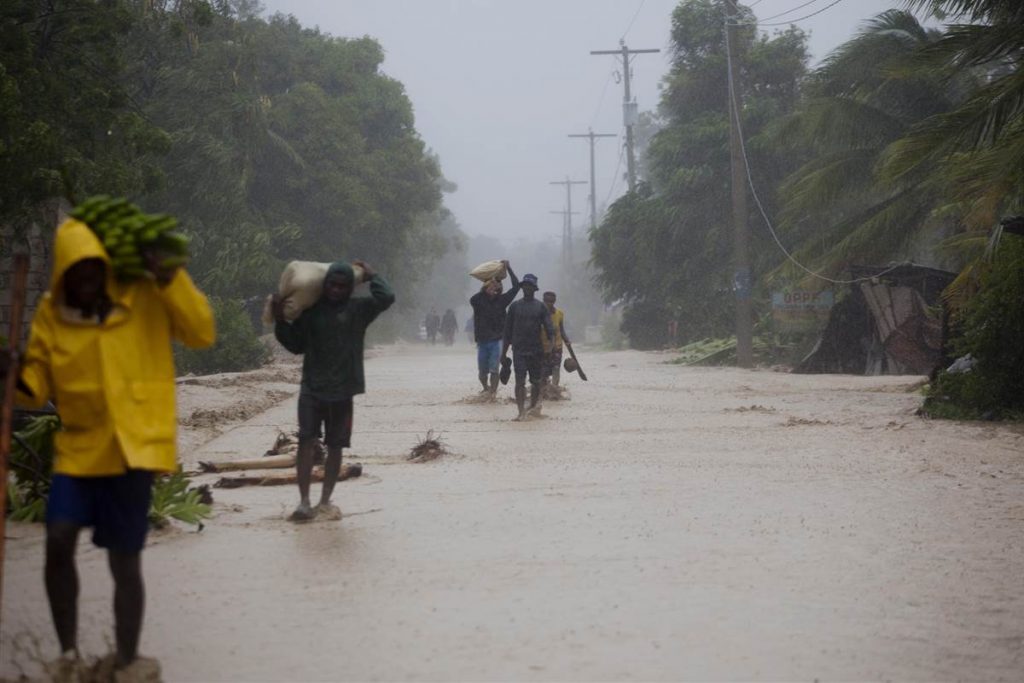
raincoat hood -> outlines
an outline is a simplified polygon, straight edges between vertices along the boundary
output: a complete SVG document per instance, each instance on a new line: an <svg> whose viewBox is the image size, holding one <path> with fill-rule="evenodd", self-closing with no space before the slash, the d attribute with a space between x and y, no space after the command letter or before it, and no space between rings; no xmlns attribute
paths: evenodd
<svg viewBox="0 0 1024 683"><path fill-rule="evenodd" d="M60 290L64 275L75 263L83 260L95 258L103 260L108 266L108 285L111 277L109 265L111 260L99 239L85 223L70 218L58 227L55 235L54 260L50 284L50 292L53 297L59 299L62 294Z"/></svg>

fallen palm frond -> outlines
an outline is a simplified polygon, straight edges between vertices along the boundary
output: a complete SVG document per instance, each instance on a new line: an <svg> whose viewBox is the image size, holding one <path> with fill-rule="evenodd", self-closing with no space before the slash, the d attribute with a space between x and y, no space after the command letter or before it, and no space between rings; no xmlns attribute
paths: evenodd
<svg viewBox="0 0 1024 683"><path fill-rule="evenodd" d="M435 437L433 430L429 430L423 440L411 449L407 461L419 463L432 461L449 454L446 446L439 436Z"/></svg>

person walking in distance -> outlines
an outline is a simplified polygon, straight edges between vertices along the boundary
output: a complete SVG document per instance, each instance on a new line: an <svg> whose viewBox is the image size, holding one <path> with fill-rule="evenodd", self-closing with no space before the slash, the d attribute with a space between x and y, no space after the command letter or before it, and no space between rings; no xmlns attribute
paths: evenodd
<svg viewBox="0 0 1024 683"><path fill-rule="evenodd" d="M506 319L501 356L502 365L506 363L509 347L513 349L513 364L515 376L515 394L519 413L517 419L522 420L539 409L543 358L542 333L551 339L556 335L548 308L535 298L539 282L534 274L525 274L522 281L523 298L510 305ZM526 409L525 404L527 375L531 385L530 407Z"/></svg>
<svg viewBox="0 0 1024 683"><path fill-rule="evenodd" d="M155 253L141 254L150 277L129 281L117 280L104 245L86 224L70 218L56 230L50 289L36 310L18 380L17 403L38 409L52 399L63 424L54 441L53 473L46 513L45 587L63 656L47 667L48 680L79 680L82 665L78 657L78 606L79 584L75 558L81 528L93 527L92 543L106 550L114 585L114 614L116 651L114 680L159 680L159 664L138 654L145 600L141 558L147 534L154 475L177 470L175 384L172 337L195 349L212 345L216 336L211 306L183 269L160 267Z"/></svg>
<svg viewBox="0 0 1024 683"><path fill-rule="evenodd" d="M521 288L520 282L507 260L502 261L511 280L511 289L507 292L502 293L502 283L497 280L490 280L483 285L480 291L472 296L469 301L473 311L474 337L477 347L477 356L478 378L482 388L482 393L496 394L499 378L499 362L506 319L507 308L519 293Z"/></svg>
<svg viewBox="0 0 1024 683"><path fill-rule="evenodd" d="M458 327L457 320L454 311L450 308L445 311L441 321L440 328L445 345L450 346L454 344L456 334Z"/></svg>
<svg viewBox="0 0 1024 683"><path fill-rule="evenodd" d="M431 309L425 319L424 324L428 343L432 345L436 344L436 339L440 326L440 319L435 309Z"/></svg>
<svg viewBox="0 0 1024 683"><path fill-rule="evenodd" d="M564 311L555 307L557 296L554 291L548 291L543 294L543 302L550 314L555 333L553 340L542 330L541 335L542 346L544 354L543 369L543 382L546 387L550 381L551 386L558 388L560 381L560 373L564 343L570 343L564 327Z"/></svg>
<svg viewBox="0 0 1024 683"><path fill-rule="evenodd" d="M353 267L346 263L336 261L328 269L320 299L290 324L285 318L283 300L274 296L275 337L290 352L303 355L302 379L298 403L299 447L296 464L300 503L289 519L296 522L308 521L319 515L339 520L342 512L329 502L340 471L343 448L350 448L353 419L353 397L365 392L364 360L363 356L366 328L395 302L395 296L389 284L366 263L354 261L363 271L363 282L369 282L370 297L352 297L355 285ZM320 504L313 508L309 497L316 443L322 433L327 450Z"/></svg>

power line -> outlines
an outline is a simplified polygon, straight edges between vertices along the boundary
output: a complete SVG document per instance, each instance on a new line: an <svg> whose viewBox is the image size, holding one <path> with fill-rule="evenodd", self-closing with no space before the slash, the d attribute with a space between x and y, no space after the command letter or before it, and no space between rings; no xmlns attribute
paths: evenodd
<svg viewBox="0 0 1024 683"><path fill-rule="evenodd" d="M792 254L782 243L758 195L752 176L742 131L741 121L733 74L733 66L729 44L729 31L726 27L727 61L728 85L736 127L739 133L739 146L742 153L747 180L754 200L775 243L789 261L811 276L833 284L853 284L865 281L869 281L893 271L905 264L899 263L871 277L864 277L847 280L833 279L811 270L795 258Z"/></svg>
<svg viewBox="0 0 1024 683"><path fill-rule="evenodd" d="M752 22L743 22L728 24L734 26L757 26L761 27L772 26L781 26L794 24L820 14L843 1L844 0L834 0L831 3L816 11L801 17L788 21L769 23L765 23L756 21Z"/></svg>
<svg viewBox="0 0 1024 683"><path fill-rule="evenodd" d="M613 77L614 70L610 70L604 84L597 107L591 119L591 127L596 124L596 121L602 109L604 100L610 83Z"/></svg>
<svg viewBox="0 0 1024 683"><path fill-rule="evenodd" d="M623 159L625 150L625 144L620 147L620 155L619 155L616 167L604 204L607 209L610 199L620 179L620 175L619 173Z"/></svg>
<svg viewBox="0 0 1024 683"><path fill-rule="evenodd" d="M631 29L640 12L641 12L646 1L647 0L641 0L640 4L637 9L629 23L624 33L622 34L621 39L624 40Z"/></svg>
<svg viewBox="0 0 1024 683"><path fill-rule="evenodd" d="M808 1L794 7L790 9L777 14L765 17L759 21L768 21L791 13L815 3L820 0L808 0Z"/></svg>

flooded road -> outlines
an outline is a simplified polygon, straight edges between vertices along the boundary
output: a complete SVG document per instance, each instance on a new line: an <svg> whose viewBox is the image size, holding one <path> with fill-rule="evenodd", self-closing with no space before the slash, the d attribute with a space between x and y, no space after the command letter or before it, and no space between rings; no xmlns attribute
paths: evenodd
<svg viewBox="0 0 1024 683"><path fill-rule="evenodd" d="M367 364L368 394L357 399L352 462L364 463L364 477L338 484L335 495L345 520L294 526L283 520L298 498L292 487L215 490L216 516L200 534L180 529L155 534L144 556L149 601L141 651L161 660L167 680L536 680L821 679L1020 680L1024 662L1024 436L1018 427L925 421L915 417L917 378L814 376L664 365L669 356L634 352L588 353L582 358L591 381L568 380L572 401L545 403L543 418L517 424L508 386L496 405L466 402L475 392L475 355L466 345L452 349L390 349ZM0 674L14 676L33 635L47 656L56 651L43 590L41 528L14 524L8 526ZM187 467L207 459L259 457L270 445L278 428L294 427L295 399L291 397L182 456ZM110 584L104 556L84 539L80 549L82 649L91 654L105 652L111 639ZM432 428L453 453L424 465L407 463L404 456Z"/></svg>

